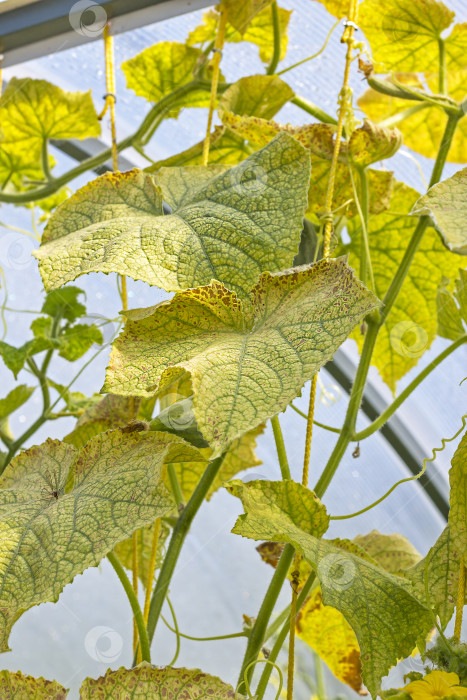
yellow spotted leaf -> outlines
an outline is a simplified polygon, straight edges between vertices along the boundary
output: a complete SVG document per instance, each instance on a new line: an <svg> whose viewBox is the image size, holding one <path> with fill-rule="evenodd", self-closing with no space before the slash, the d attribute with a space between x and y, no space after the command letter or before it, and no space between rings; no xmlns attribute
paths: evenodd
<svg viewBox="0 0 467 700"><path fill-rule="evenodd" d="M18 672L4 670L0 672L0 697L4 700L65 700L69 691L56 681L50 681L41 677L37 678Z"/></svg>
<svg viewBox="0 0 467 700"><path fill-rule="evenodd" d="M388 535L381 533L377 530L373 530L365 535L358 535L353 541L368 553L376 563L390 573L396 574L417 564L420 560L421 556L407 538L399 533L395 533Z"/></svg>
<svg viewBox="0 0 467 700"><path fill-rule="evenodd" d="M0 480L0 651L8 651L8 638L12 626L24 611L42 602L57 600L64 586L90 566L96 566L116 544L173 509L173 500L161 481L162 466L169 461L193 460L197 450L178 438L164 433L147 432L126 434L119 429L93 437L80 452L68 444L53 439L24 451L9 464Z"/></svg>
<svg viewBox="0 0 467 700"><path fill-rule="evenodd" d="M459 444L451 462L451 468L449 473L450 485L450 501L449 524L454 548L467 560L467 433L465 433Z"/></svg>
<svg viewBox="0 0 467 700"><path fill-rule="evenodd" d="M118 698L145 700L166 700L179 698L185 700L233 700L237 698L243 700L242 696L236 695L232 687L214 676L209 675L197 669L157 667L144 662L132 669L121 668L116 671L108 670L105 675L96 680L89 678L85 679L80 690L80 700L114 700Z"/></svg>
<svg viewBox="0 0 467 700"><path fill-rule="evenodd" d="M193 409L198 428L218 456L234 440L285 408L298 393L305 382L326 362L365 315L380 302L358 281L342 259L332 259L278 273L263 273L244 305L236 295L217 282L176 294L172 300L150 308L128 311L124 332L114 342L103 392L148 396L165 387L186 372L190 372L194 396Z"/></svg>
<svg viewBox="0 0 467 700"><path fill-rule="evenodd" d="M217 175L218 170L206 167L205 187L191 189L194 181L189 169L169 169L159 186L151 175L137 170L126 173L109 173L86 185L56 210L45 229L42 246L35 252L46 289L53 289L87 272L116 272L173 291L208 284L213 279L220 280L244 298L263 271L281 270L291 265L298 248L306 204L309 175L309 154L296 140L281 133L275 140L243 162ZM187 193L181 206L173 208L171 215L163 215L161 196L169 190L168 180L171 171L178 190L182 179L186 179ZM195 175L200 176L199 165Z"/></svg>
<svg viewBox="0 0 467 700"><path fill-rule="evenodd" d="M101 398L101 400L88 408L78 420L73 431L64 437L64 441L71 444L78 449L82 447L93 437L110 429L121 428L130 423L136 416L141 399L134 397L108 395Z"/></svg>

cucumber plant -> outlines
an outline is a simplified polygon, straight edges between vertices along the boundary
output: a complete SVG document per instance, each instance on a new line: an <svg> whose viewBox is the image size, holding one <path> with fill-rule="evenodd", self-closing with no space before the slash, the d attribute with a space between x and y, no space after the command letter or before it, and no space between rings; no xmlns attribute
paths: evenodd
<svg viewBox="0 0 467 700"><path fill-rule="evenodd" d="M31 336L20 346L0 341L0 356L15 378L35 378L35 386L19 382L0 402L1 475L0 480L0 651L7 651L11 627L31 606L56 599L76 575L108 558L122 584L134 615L134 663L81 684L80 697L264 698L273 679L278 693L293 698L295 635L351 689L376 697L424 698L467 695L466 648L461 639L467 548L467 439L465 414L446 441L461 437L450 469L450 511L447 526L423 559L405 537L372 532L351 540L325 538L330 522L355 517L377 506L402 482L422 476L439 447L414 476L396 483L375 502L345 516L329 513L322 500L348 451L379 430L438 365L467 343L467 233L462 219L467 209L467 168L443 180L444 164L467 162L467 24L455 24L453 11L437 0L320 0L337 21L330 31L343 31L343 76L335 117L296 92L285 82L287 73L315 56L287 66L287 30L290 14L273 0L222 0L182 42L159 42L122 64L128 88L151 103L147 114L131 135L118 142L111 34L105 29L107 85L106 110L98 116L90 93L67 93L44 80L11 79L0 100L0 201L41 211L35 255L46 293L40 314L31 322ZM187 533L203 502L222 487L241 501L244 510L232 532L257 542L260 556L275 568L258 614L233 635L246 638L236 687L196 669L157 666L157 648L151 645ZM312 488L307 482L317 374L347 338L354 338L361 355L341 427L317 426L335 433L335 447ZM86 396L53 380L55 358L92 363L105 344L102 328L111 320L88 324L78 277L97 272L116 273L123 311L115 307L120 334L114 334L107 370L94 395ZM161 123L190 108L209 108L206 139L158 163L146 153ZM305 458L301 483L292 480L278 416L310 385L310 402L304 430ZM56 176L49 142L97 136L105 113L109 112L113 139L111 148ZM397 180L381 162L392 158L403 144L433 161L430 181L424 194ZM229 83L221 72L223 44L244 41L256 44L265 72ZM2 697L63 698L69 692L58 683L4 670L0 675ZM356 425L370 366L374 366L395 397L389 407L363 430ZM254 444L270 420L283 479L242 481L235 477L258 464ZM128 308L127 277L173 293L169 300L149 308ZM402 689L382 690L382 681L393 665L419 650L427 672L411 673ZM30 399L36 389L42 394L42 411L21 435L12 435L8 417ZM414 367L438 334L451 342L398 394L397 383ZM67 437L27 447L39 428L66 417L77 420ZM149 163L145 169L118 171L118 152L133 146ZM303 124L281 124L273 118L289 101L305 113ZM356 111L348 76L358 68L368 85ZM277 600L289 578L291 605L271 623ZM289 640L285 692L278 654ZM113 157L113 170L95 178L92 171ZM90 181L73 193L67 186L84 173ZM445 629L455 614L454 636L446 638ZM319 698L327 694L317 677Z"/></svg>

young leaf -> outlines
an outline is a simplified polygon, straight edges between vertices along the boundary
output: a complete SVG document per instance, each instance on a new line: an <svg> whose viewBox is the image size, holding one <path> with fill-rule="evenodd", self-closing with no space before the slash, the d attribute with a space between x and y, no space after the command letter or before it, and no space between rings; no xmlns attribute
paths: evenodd
<svg viewBox="0 0 467 700"><path fill-rule="evenodd" d="M269 482L259 481L246 484L238 481L229 483L228 490L241 499L246 513L240 516L233 530L235 534L254 539L267 539L291 543L307 560L315 570L321 586L324 604L338 609L345 617L355 632L360 649L363 667L363 680L374 698L378 693L382 678L399 659L408 656L416 645L418 639L425 637L432 625L432 618L426 607L413 595L410 584L400 577L390 574L359 557L335 547L331 542L317 538L313 530L304 521L304 512L308 511L305 499L315 495L305 489L293 498L286 497L289 487L288 482L276 482L273 490Z"/></svg>
<svg viewBox="0 0 467 700"><path fill-rule="evenodd" d="M181 43L165 41L156 44L146 49L134 57L124 62L121 66L127 80L127 87L134 90L137 95L145 98L151 102L156 102L176 89L192 81L195 68L203 56L200 50ZM200 88L189 94L188 107L208 107L210 98L209 90ZM181 109L178 105L169 112L169 117L176 117Z"/></svg>
<svg viewBox="0 0 467 700"><path fill-rule="evenodd" d="M19 700L28 700L33 698L35 700L64 700L68 695L68 690L56 681L50 681L43 678L35 678L31 676L22 674L20 671L14 672L7 670L2 670L0 673L0 696L6 700L12 699Z"/></svg>
<svg viewBox="0 0 467 700"><path fill-rule="evenodd" d="M428 103L416 103L385 95L370 89L358 101L358 105L373 121L377 122L394 116L408 109L415 108L402 120L397 123L398 129L402 132L405 145L420 154L433 159L437 153L443 137L447 119L447 115L439 108ZM464 116L458 123L447 158L448 162L460 163L464 164L467 160L467 120ZM459 71L454 73L449 73L448 80L448 90L451 97L458 100L463 100L465 96L465 71ZM399 81L412 87L425 88L419 76L414 74L396 74ZM437 93L437 81L431 76L427 76L426 81L433 91Z"/></svg>
<svg viewBox="0 0 467 700"><path fill-rule="evenodd" d="M136 416L141 399L134 397L128 397L108 395L101 398L99 402L89 407L78 420L75 427L72 432L65 436L64 441L73 445L78 449L82 447L92 438L99 434L112 429L123 427L132 421Z"/></svg>
<svg viewBox="0 0 467 700"><path fill-rule="evenodd" d="M170 301L151 308L129 311L124 332L114 343L103 391L147 396L171 383L185 371L190 372L194 395L193 408L198 427L218 456L233 440L285 408L298 393L303 385L334 353L358 322L378 304L377 300L354 276L343 260L333 259L279 273L264 273L251 292L250 303L243 305L236 295L216 281L207 286L179 293Z"/></svg>
<svg viewBox="0 0 467 700"><path fill-rule="evenodd" d="M243 696L236 695L232 687L226 684L217 677L205 673L197 669L157 667L144 662L132 669L121 668L116 671L108 670L105 675L96 680L89 678L84 680L80 690L80 700L109 700L120 697L130 700L136 699L145 700L166 700L178 698L185 700L233 700L237 698L243 700Z"/></svg>
<svg viewBox="0 0 467 700"><path fill-rule="evenodd" d="M55 342L44 335L39 335L32 340L28 341L22 346L18 348L14 347L3 341L0 341L0 354L6 366L11 370L16 380L18 373L22 370L27 359L33 355L38 353L55 347ZM37 323L32 327L38 330L42 327L42 331L45 327ZM36 322L41 319L35 319Z"/></svg>
<svg viewBox="0 0 467 700"><path fill-rule="evenodd" d="M71 327L66 328L60 336L59 341L60 344L59 355L70 362L74 362L85 354L91 347L95 343L102 346L103 340L103 334L95 324L88 325L86 324L77 324Z"/></svg>
<svg viewBox="0 0 467 700"><path fill-rule="evenodd" d="M225 41L235 43L243 41L247 41L258 46L261 60L265 63L269 63L272 57L274 46L274 31L271 8L267 6L251 20L243 34L236 30L231 24L227 23L225 37ZM215 10L211 10L203 14L203 23L190 32L187 39L187 44L191 46L200 46L216 39L219 16ZM287 31L291 11L278 7L280 30L280 61L284 58L286 53L288 40Z"/></svg>
<svg viewBox="0 0 467 700"><path fill-rule="evenodd" d="M11 391L10 391L6 397L0 400L0 425L1 422L25 403L26 403L34 391L36 387L28 387L25 385L18 385Z"/></svg>
<svg viewBox="0 0 467 700"><path fill-rule="evenodd" d="M244 298L262 271L283 269L290 265L298 247L309 178L309 155L295 139L282 134L266 147L238 165L215 177L203 188L186 197L182 206L169 215L162 215L162 197L151 176L136 170L123 174L104 175L80 190L54 213L44 233L44 244L35 252L46 288L51 289L90 271L116 272L159 286L169 291L199 286L218 278ZM177 170L173 176L178 184L184 173ZM162 183L167 191L168 172Z"/></svg>
<svg viewBox="0 0 467 700"><path fill-rule="evenodd" d="M128 537L136 530L173 509L173 500L161 482L162 464L175 460L192 459L197 450L172 436L150 432L125 434L117 430L93 438L80 453L71 445L50 439L42 445L28 449L13 460L0 479L0 558L2 562L0 573L0 651L8 650L8 637L12 626L24 611L37 604L47 601L56 601L64 586L90 566L94 566L119 542Z"/></svg>
<svg viewBox="0 0 467 700"><path fill-rule="evenodd" d="M44 140L51 139L80 139L100 135L100 126L90 93L76 92L72 93L66 92L44 80L23 79L11 78L0 100L0 121L2 128L0 139L0 146L8 152L19 156L29 162L39 160Z"/></svg>
<svg viewBox="0 0 467 700"><path fill-rule="evenodd" d="M365 0L361 5L359 13L359 24L370 44L376 70L381 73L396 70L402 72L421 71L434 71L438 69L439 55L439 42L443 33L451 24L455 13L438 0L388 0L383 3L379 0Z"/></svg>
<svg viewBox="0 0 467 700"><path fill-rule="evenodd" d="M456 173L451 177L433 186L416 202L412 211L413 215L429 215L435 227L441 235L446 247L453 252L463 255L467 255L467 232L463 223L467 215L467 168Z"/></svg>
<svg viewBox="0 0 467 700"><path fill-rule="evenodd" d="M84 291L74 286L68 286L48 293L42 307L41 312L53 318L57 317L62 318L71 323L86 314L86 307L77 300L79 296L84 295Z"/></svg>
<svg viewBox="0 0 467 700"><path fill-rule="evenodd" d="M456 601L459 577L459 566L461 553L455 546L448 525L425 557L413 567L403 572L405 576L416 586L417 595L429 609L433 609L434 613L439 616L442 629L445 629L453 614Z"/></svg>
<svg viewBox="0 0 467 700"><path fill-rule="evenodd" d="M451 462L451 468L449 473L450 485L450 502L449 523L453 546L464 558L467 558L467 433L465 433L456 450Z"/></svg>
<svg viewBox="0 0 467 700"><path fill-rule="evenodd" d="M453 278L457 274L459 258L448 252L433 229L429 228L425 233L394 306L379 333L371 362L377 367L384 381L394 393L398 381L413 367L435 338L437 329L436 314L436 303L438 287L443 277ZM388 212L371 217L368 228L371 256L377 294L381 299L388 289L399 266L411 236L417 224L417 220L409 214L418 195L414 190L397 182ZM361 235L359 220L355 219L347 223L351 238L349 263L358 267ZM355 338L360 348L365 338L356 332Z"/></svg>

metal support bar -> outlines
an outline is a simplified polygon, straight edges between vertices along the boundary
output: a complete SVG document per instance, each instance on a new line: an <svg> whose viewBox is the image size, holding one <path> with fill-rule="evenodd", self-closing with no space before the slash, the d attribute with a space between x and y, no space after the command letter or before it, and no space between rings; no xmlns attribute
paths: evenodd
<svg viewBox="0 0 467 700"><path fill-rule="evenodd" d="M190 12L212 5L211 0L57 0L7 0L0 4L0 52L3 56L3 68L100 39L105 25L110 20L112 34L116 35L178 15Z"/></svg>

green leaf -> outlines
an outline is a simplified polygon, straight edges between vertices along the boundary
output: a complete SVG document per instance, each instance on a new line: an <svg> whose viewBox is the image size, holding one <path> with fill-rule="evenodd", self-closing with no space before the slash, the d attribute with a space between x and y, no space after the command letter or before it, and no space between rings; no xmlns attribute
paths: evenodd
<svg viewBox="0 0 467 700"><path fill-rule="evenodd" d="M11 414L28 401L35 389L35 387L29 387L25 385L18 385L11 391L10 391L6 397L0 400L0 423Z"/></svg>
<svg viewBox="0 0 467 700"><path fill-rule="evenodd" d="M465 433L456 450L451 462L451 468L449 473L450 485L450 502L449 523L452 539L453 547L458 551L460 555L467 559L467 433Z"/></svg>
<svg viewBox="0 0 467 700"><path fill-rule="evenodd" d="M219 113L223 123L234 133L252 142L257 146L263 146L280 133L289 133L311 152L311 175L309 191L309 214L324 214L327 189L335 141L336 126L327 124L307 124L302 126L282 125L270 119L238 114L223 108L220 102ZM378 127L366 120L362 126L354 130L349 142L342 141L336 172L333 206L350 217L356 215L355 196L349 174L349 166L366 166L383 158L391 157L401 145L401 135L397 130ZM379 213L388 207L393 181L392 172L368 169L370 197L370 213ZM357 193L361 198L361 186L358 173L354 170L354 177Z"/></svg>
<svg viewBox="0 0 467 700"><path fill-rule="evenodd" d="M77 324L64 330L59 337L60 346L59 355L70 362L74 362L85 354L95 342L100 345L103 343L103 334L95 324L88 325L86 324Z"/></svg>
<svg viewBox="0 0 467 700"><path fill-rule="evenodd" d="M378 301L354 276L343 260L333 259L275 274L264 273L251 292L250 303L243 305L236 295L214 280L211 285L178 293L171 301L146 309L128 311L125 330L114 343L103 391L148 396L170 384L185 371L190 372L194 396L193 408L198 427L217 455L225 449L233 440L282 410L298 395L303 384L329 359L359 321L378 305Z"/></svg>
<svg viewBox="0 0 467 700"><path fill-rule="evenodd" d="M425 233L392 309L379 333L371 361L378 369L384 381L394 393L398 381L415 365L434 340L437 331L436 308L438 287L443 277L453 278L457 273L459 259L448 252L433 229L429 228ZM383 298L395 275L417 223L417 219L409 214L418 195L414 190L401 183L396 183L388 212L370 217L368 229L372 264L378 298ZM349 264L359 268L361 231L359 221L355 219L347 223L351 238ZM356 332L355 338L359 347L363 346L364 336Z"/></svg>
<svg viewBox="0 0 467 700"><path fill-rule="evenodd" d="M22 674L20 671L14 672L8 670L0 671L0 696L6 700L12 699L17 700L64 700L68 695L69 690L64 687L56 681L50 681L43 678L35 678L31 676Z"/></svg>
<svg viewBox="0 0 467 700"><path fill-rule="evenodd" d="M360 5L359 16L359 24L370 44L375 67L378 72L387 72L391 70L397 70L401 72L421 71L434 71L438 69L439 53L439 41L443 33L451 24L455 13L438 0L388 0L383 3L379 0L366 0Z"/></svg>
<svg viewBox="0 0 467 700"><path fill-rule="evenodd" d="M445 278L441 281L437 297L438 335L451 340L455 340L466 334L466 330L463 325L463 316L467 325L467 298L464 298L467 292L467 272L459 269L460 276L456 283L456 291L454 296L449 289L449 280ZM461 307L456 306L456 299Z"/></svg>
<svg viewBox="0 0 467 700"><path fill-rule="evenodd" d="M394 533L390 535L383 534L373 529L368 535L359 535L352 540L365 550L381 568L390 573L397 574L417 564L422 557L406 537L398 533Z"/></svg>
<svg viewBox="0 0 467 700"><path fill-rule="evenodd" d="M459 568L461 553L455 546L448 525L425 557L413 567L403 572L405 576L411 580L416 588L419 599L439 617L442 629L445 629L453 614L456 601L459 576Z"/></svg>
<svg viewBox="0 0 467 700"><path fill-rule="evenodd" d="M19 156L27 162L39 161L44 140L53 139L81 139L100 135L100 127L90 93L76 92L72 93L66 92L44 80L23 79L11 78L0 100L0 122L1 126L0 147L14 156Z"/></svg>
<svg viewBox="0 0 467 700"><path fill-rule="evenodd" d="M128 88L133 90L137 95L145 98L151 102L157 102L178 88L192 81L194 77L194 71L203 56L202 52L198 49L176 42L165 41L156 44L146 49L134 57L124 62L121 67L126 77ZM210 91L200 88L189 94L188 107L209 107ZM181 107L178 106L170 110L168 116L177 117Z"/></svg>
<svg viewBox="0 0 467 700"><path fill-rule="evenodd" d="M260 119L269 120L290 100L295 96L291 87L275 75L254 75L242 78L228 88L219 101L218 110L221 121L231 128L231 123L242 123L241 117L256 117Z"/></svg>
<svg viewBox="0 0 467 700"><path fill-rule="evenodd" d="M56 390L60 397L64 400L68 411L76 414L83 415L85 411L103 400L102 395L95 393L89 397L80 392L72 392L64 385L58 383L48 378L47 382L49 386ZM80 444L75 447L80 447L83 445ZM104 397L108 399L110 397Z"/></svg>
<svg viewBox="0 0 467 700"><path fill-rule="evenodd" d="M65 319L71 323L86 314L86 307L78 301L78 297L84 294L83 290L73 286L68 286L48 293L42 307L41 311L53 318L59 317Z"/></svg>
<svg viewBox="0 0 467 700"><path fill-rule="evenodd" d="M34 158L34 154L20 153L11 153L4 150L1 144L1 130L0 133L0 186L2 190L11 191L20 190L30 180L36 181L43 179L43 172L38 160Z"/></svg>
<svg viewBox="0 0 467 700"><path fill-rule="evenodd" d="M13 373L16 379L18 374L23 367L27 359L33 355L44 350L50 349L54 347L54 342L45 336L39 336L27 342L22 346L18 348L10 345L3 341L0 341L0 354L5 364ZM34 326L39 330L41 323Z"/></svg>
<svg viewBox="0 0 467 700"><path fill-rule="evenodd" d="M136 170L123 174L104 175L80 190L54 213L44 233L44 244L36 252L46 289L55 288L85 273L93 271L117 272L171 291L208 284L213 279L219 279L244 298L262 271L283 269L290 265L298 248L309 176L309 156L295 139L282 134L269 145L240 164L215 177L203 188L184 198L184 204L170 215L162 215L162 197L151 176ZM176 169L172 174L178 188L184 173ZM161 185L166 193L170 173L166 173ZM192 184L193 180L188 171L187 182Z"/></svg>
<svg viewBox="0 0 467 700"><path fill-rule="evenodd" d="M100 398L100 401L88 407L80 418L79 418L73 431L64 437L64 441L73 445L77 448L83 447L92 438L99 434L112 429L121 428L129 424L136 416L140 402L140 399L133 397L126 397L120 396L108 395Z"/></svg>
<svg viewBox="0 0 467 700"><path fill-rule="evenodd" d="M175 460L192 459L197 450L172 436L149 432L127 434L118 430L94 437L79 453L73 446L51 439L42 445L28 449L12 461L0 479L0 558L2 562L0 573L0 650L8 650L8 637L12 626L25 610L44 601L56 601L64 586L90 566L95 566L114 546L137 530L173 509L173 500L161 482L161 473L164 463Z"/></svg>
<svg viewBox="0 0 467 700"><path fill-rule="evenodd" d="M467 255L467 232L463 224L467 215L467 167L447 179L433 186L416 202L412 211L413 215L429 215L435 227L441 235L446 247L453 252L463 255Z"/></svg>
<svg viewBox="0 0 467 700"><path fill-rule="evenodd" d="M428 610L413 595L411 585L406 581L377 567L363 559L336 547L330 542L315 537L314 524L304 520L309 508L307 500L317 497L305 488L297 489L293 497L286 497L289 490L288 482L276 482L273 489L268 481L252 482L245 484L239 481L228 484L228 490L242 500L245 512L238 520L232 532L253 539L267 539L291 543L307 560L315 570L321 586L324 604L338 609L345 617L355 632L360 649L363 668L363 680L373 697L377 696L382 678L399 659L408 656L416 645L417 639L425 637L431 627L432 619Z"/></svg>
<svg viewBox="0 0 467 700"><path fill-rule="evenodd" d="M235 43L243 41L247 41L258 46L261 60L265 63L269 63L272 57L274 44L274 33L271 8L267 6L251 20L243 34L236 30L231 24L227 23L225 35L225 41ZM190 32L187 39L187 44L191 46L200 46L216 39L219 15L215 10L211 10L203 14L203 23ZM287 31L291 11L278 7L280 30L280 61L284 58L286 53L288 40Z"/></svg>
<svg viewBox="0 0 467 700"><path fill-rule="evenodd" d="M233 688L214 676L209 675L197 669L158 667L143 662L138 666L130 670L122 667L116 671L108 670L105 675L96 680L89 678L84 680L80 690L80 700L113 700L120 697L130 700L134 698L141 700L166 700L178 698L185 700L232 700L236 698L243 700L243 696L235 695Z"/></svg>
<svg viewBox="0 0 467 700"><path fill-rule="evenodd" d="M404 144L418 153L430 158L435 158L442 140L447 120L447 116L443 110L427 103L423 105L382 94L370 89L358 100L358 105L373 121L378 122L392 117L415 105L416 109L396 125L403 134ZM465 164L467 160L467 120L464 116L458 123L447 158L448 162ZM448 74L448 90L451 97L461 102L465 97L465 87L467 76L466 70ZM424 84L418 75L412 74L396 74L399 81L410 86L425 89ZM437 93L437 79L427 75L426 82L433 91Z"/></svg>

